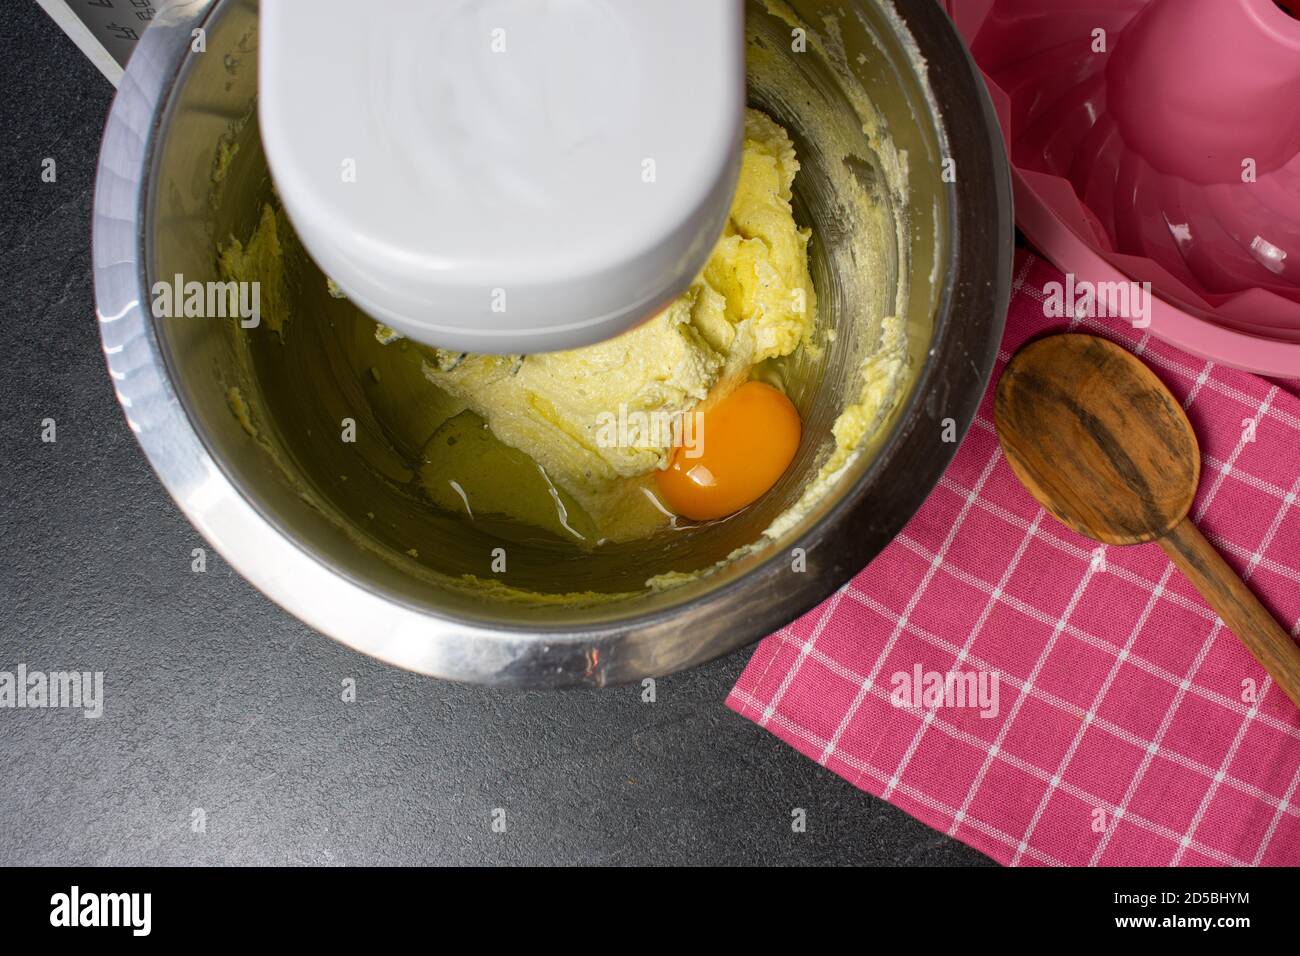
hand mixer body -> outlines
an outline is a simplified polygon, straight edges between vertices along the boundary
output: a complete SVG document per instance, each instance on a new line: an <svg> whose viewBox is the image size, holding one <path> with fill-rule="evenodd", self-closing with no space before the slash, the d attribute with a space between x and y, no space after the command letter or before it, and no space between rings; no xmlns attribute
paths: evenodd
<svg viewBox="0 0 1300 956"><path fill-rule="evenodd" d="M387 0L382 15L360 18L349 0L262 0L259 46L259 119L267 160L281 200L307 251L345 293L374 318L417 340L456 351L522 353L568 349L609 338L657 312L683 291L702 267L726 222L738 172L745 99L742 0L558 0L542 4L525 0Z"/></svg>

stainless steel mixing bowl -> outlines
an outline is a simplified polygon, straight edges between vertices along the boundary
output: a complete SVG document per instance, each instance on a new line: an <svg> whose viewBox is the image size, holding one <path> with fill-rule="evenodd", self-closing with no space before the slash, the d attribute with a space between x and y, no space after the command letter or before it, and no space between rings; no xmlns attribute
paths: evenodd
<svg viewBox="0 0 1300 956"><path fill-rule="evenodd" d="M939 6L929 0L750 4L751 99L789 129L804 167L796 182L796 217L813 227L812 263L822 326L836 331L821 356L804 355L783 369L804 421L805 440L791 471L761 502L732 519L591 555L511 541L505 584L543 593L636 591L652 573L707 569L744 545L759 546L682 586L602 603L526 604L447 583L465 572L488 580L498 537L430 507L384 471L383 458L417 449L422 436L393 434L381 405L337 344L369 332L325 294L325 281L303 257L291 289L294 324L284 343L240 330L232 320L153 318L149 305L155 280L215 280L217 245L232 236L247 237L272 193L251 112L256 90L256 4L247 0L204 0L170 7L143 36L123 79L104 135L95 197L94 258L97 307L109 370L131 426L160 478L195 526L245 578L308 624L358 650L426 674L470 681L535 686L614 682L670 672L713 658L778 629L825 598L871 560L912 515L938 480L975 412L994 362L1009 292L1013 235L1007 167L990 105L972 64ZM831 423L860 387L860 363L879 343L882 318L899 309L908 333L908 374L896 405L858 457L819 501L774 540L761 532L796 500L825 458ZM857 219L844 203L853 189L878 197L880 216ZM338 442L339 422L350 415L361 433L355 446ZM873 110L883 136L864 133L864 112ZM232 413L232 386L246 405L247 416Z"/></svg>

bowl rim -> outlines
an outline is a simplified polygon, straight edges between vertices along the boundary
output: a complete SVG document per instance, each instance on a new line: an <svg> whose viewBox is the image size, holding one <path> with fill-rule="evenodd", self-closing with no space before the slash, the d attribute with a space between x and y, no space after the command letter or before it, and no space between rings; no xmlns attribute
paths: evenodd
<svg viewBox="0 0 1300 956"><path fill-rule="evenodd" d="M934 94L941 137L961 163L962 177L947 186L949 239L940 273L947 276L937 307L930 349L892 428L874 458L852 478L852 485L788 543L808 555L807 573L790 576L783 547L740 577L675 605L583 626L482 624L417 608L364 585L309 551L260 511L211 455L169 377L167 360L147 309L151 180L160 129L188 61L192 31L236 0L197 0L165 9L142 36L119 86L103 135L94 193L92 240L96 311L109 373L129 423L155 472L188 520L239 574L299 620L355 650L414 672L468 682L540 688L616 683L683 670L746 645L786 625L847 584L898 533L937 483L960 443L940 437L949 418L964 437L982 399L996 359L1010 294L1014 236L1010 171L992 104L966 49L938 4L907 5L887 12L908 30L926 62L946 65L917 78ZM878 481L891 468L908 480Z"/></svg>

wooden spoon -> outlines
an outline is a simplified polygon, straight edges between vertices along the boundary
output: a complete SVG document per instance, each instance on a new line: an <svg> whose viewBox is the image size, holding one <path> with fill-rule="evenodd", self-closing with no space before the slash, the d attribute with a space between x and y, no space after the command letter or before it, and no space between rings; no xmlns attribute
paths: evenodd
<svg viewBox="0 0 1300 956"><path fill-rule="evenodd" d="M1182 408L1161 382L1140 360L1118 345L1092 335L1057 334L1034 341L1019 349L1004 371L996 389L995 422L1000 443L1013 471L1033 496L1064 524L1081 534L1104 543L1123 545L1157 540L1168 556L1295 704L1300 707L1300 649L1187 517L1199 482L1200 458L1196 437Z"/></svg>

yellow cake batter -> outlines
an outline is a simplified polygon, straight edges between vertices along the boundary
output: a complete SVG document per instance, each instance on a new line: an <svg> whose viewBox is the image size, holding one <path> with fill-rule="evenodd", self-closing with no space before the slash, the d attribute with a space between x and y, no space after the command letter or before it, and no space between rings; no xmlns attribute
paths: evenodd
<svg viewBox="0 0 1300 956"><path fill-rule="evenodd" d="M653 472L667 463L672 440L632 441L626 432L611 444L609 422L623 413L638 412L674 420L706 401L715 402L745 381L755 363L788 354L812 338L817 304L806 260L810 231L796 226L791 207L791 187L799 166L787 132L760 111L747 110L741 169L728 223L700 276L675 302L648 322L614 339L572 351L523 356L463 355L428 348L424 372L429 381L464 403L502 443L525 454L542 467L542 475L572 502L556 499L568 533L590 544L644 537L671 519L654 494ZM424 477L435 500L457 504L447 493L451 478L432 455ZM466 508L473 508L473 499L452 488ZM392 332L380 326L381 340L392 341ZM493 504L509 507L510 495Z"/></svg>

